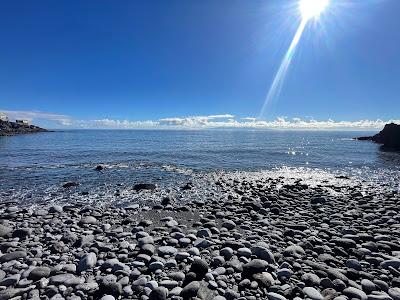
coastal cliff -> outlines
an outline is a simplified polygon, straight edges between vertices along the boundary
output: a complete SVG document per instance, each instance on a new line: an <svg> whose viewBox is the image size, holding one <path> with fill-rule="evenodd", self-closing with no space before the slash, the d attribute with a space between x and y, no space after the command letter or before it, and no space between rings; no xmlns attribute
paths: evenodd
<svg viewBox="0 0 400 300"><path fill-rule="evenodd" d="M9 136L21 134L25 134L43 132L49 132L48 130L41 128L37 126L25 124L19 124L14 122L4 121L0 121L0 136Z"/></svg>
<svg viewBox="0 0 400 300"><path fill-rule="evenodd" d="M383 130L377 134L373 136L369 137L359 137L358 140L367 140L377 142L375 143L383 144L384 147L388 149L400 150L400 125L399 125L392 123L390 124L386 124Z"/></svg>

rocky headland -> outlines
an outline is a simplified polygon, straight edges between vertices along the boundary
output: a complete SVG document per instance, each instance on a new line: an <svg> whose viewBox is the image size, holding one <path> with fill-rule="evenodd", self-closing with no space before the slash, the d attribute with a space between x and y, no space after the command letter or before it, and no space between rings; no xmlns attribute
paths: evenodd
<svg viewBox="0 0 400 300"><path fill-rule="evenodd" d="M400 150L400 125L392 123L391 124L387 124L382 131L375 135L370 137L359 137L358 140L367 140L375 142L383 145L384 148L389 149L396 150Z"/></svg>
<svg viewBox="0 0 400 300"><path fill-rule="evenodd" d="M22 124L21 124L14 122L4 121L0 121L0 136L9 136L21 134L26 134L42 132L50 132L47 130L34 125Z"/></svg>
<svg viewBox="0 0 400 300"><path fill-rule="evenodd" d="M140 299L144 300L183 299L246 300L323 299L400 300L400 200L398 191L382 186L355 184L348 178L341 178L335 185L323 182L312 184L299 180L288 182L281 177L271 178L256 173L251 176L239 174L216 176L202 187L211 191L201 201L194 197L202 188L190 183L180 187L180 194L169 195L165 193L154 201L130 204L123 207L77 203L30 206L24 207L4 202L0 207L0 299ZM153 199L160 189L153 185L136 185L132 192Z"/></svg>

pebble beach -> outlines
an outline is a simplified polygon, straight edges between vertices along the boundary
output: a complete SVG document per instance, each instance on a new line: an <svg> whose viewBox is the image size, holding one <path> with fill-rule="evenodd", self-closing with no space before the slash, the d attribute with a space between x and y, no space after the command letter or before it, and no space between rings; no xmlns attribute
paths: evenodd
<svg viewBox="0 0 400 300"><path fill-rule="evenodd" d="M177 187L174 194L149 184L139 185L135 192L150 201L121 206L86 204L82 202L21 207L10 203L1 203L0 226L0 299L139 299L144 300L181 299L248 300L265 299L277 300L292 299L343 299L400 300L400 235L399 192L391 187L339 177L333 182L326 180L308 182L297 178L271 177L265 174L240 172L215 175Z"/></svg>
<svg viewBox="0 0 400 300"><path fill-rule="evenodd" d="M400 11L400 1L368 0L182 1L65 1L24 1L0 2L0 265L0 300L400 300Z"/></svg>

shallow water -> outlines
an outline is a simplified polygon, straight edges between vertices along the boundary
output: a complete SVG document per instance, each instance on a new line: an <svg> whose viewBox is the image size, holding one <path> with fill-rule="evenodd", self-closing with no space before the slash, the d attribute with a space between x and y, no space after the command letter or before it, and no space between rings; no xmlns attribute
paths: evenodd
<svg viewBox="0 0 400 300"><path fill-rule="evenodd" d="M379 145L369 142L354 141L354 137L374 134L370 132L290 131L200 130L196 131L136 130L71 130L10 137L0 137L0 201L41 202L54 198L56 193L62 197L71 197L71 192L66 196L60 187L65 181L76 181L81 184L75 191L87 191L105 199L114 198L115 190L141 182L155 182L161 186L171 186L192 180L193 174L223 171L252 171L277 169L283 174L300 176L310 174L340 174L391 185L398 189L400 169L400 154L382 151ZM92 169L99 164L103 164L108 168L103 172L97 172Z"/></svg>

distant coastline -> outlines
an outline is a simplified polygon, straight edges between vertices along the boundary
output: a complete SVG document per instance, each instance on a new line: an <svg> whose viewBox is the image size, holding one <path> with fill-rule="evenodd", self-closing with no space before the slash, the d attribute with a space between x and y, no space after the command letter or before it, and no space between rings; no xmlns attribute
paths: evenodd
<svg viewBox="0 0 400 300"><path fill-rule="evenodd" d="M398 150L400 150L400 125L392 123L390 124L386 124L384 128L384 129L374 136L362 137L357 138L358 140L365 141L372 141L379 144L382 144L385 149Z"/></svg>
<svg viewBox="0 0 400 300"><path fill-rule="evenodd" d="M48 130L37 126L28 124L24 124L8 121L1 121L0 119L0 136L11 136L23 134L27 134L43 132L52 132Z"/></svg>

